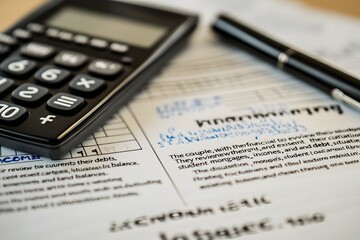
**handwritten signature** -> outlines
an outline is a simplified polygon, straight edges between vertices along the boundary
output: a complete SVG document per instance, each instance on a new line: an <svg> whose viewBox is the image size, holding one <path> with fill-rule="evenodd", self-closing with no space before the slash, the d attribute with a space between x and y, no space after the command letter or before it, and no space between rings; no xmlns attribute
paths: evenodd
<svg viewBox="0 0 360 240"><path fill-rule="evenodd" d="M168 119L174 117L182 116L186 114L197 112L202 112L208 110L210 110L216 107L221 105L221 98L218 96L212 96L214 97L204 98L196 98L189 100L179 100L159 106L156 107L156 112L159 116L160 118L164 119Z"/></svg>
<svg viewBox="0 0 360 240"><path fill-rule="evenodd" d="M253 136L256 140L265 135L277 135L302 132L307 131L307 128L293 120L283 121L285 120L262 119L258 121L234 123L216 127L210 127L205 129L191 130L187 130L183 131L179 130L175 127L171 127L162 133L159 134L159 139L157 143L159 147L165 147L175 145L179 145L218 139L226 139L240 137L246 137Z"/></svg>

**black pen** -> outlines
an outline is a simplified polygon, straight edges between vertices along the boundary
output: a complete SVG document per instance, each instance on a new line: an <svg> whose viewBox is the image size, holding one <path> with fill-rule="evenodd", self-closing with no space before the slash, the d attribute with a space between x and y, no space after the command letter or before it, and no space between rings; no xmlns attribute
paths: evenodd
<svg viewBox="0 0 360 240"><path fill-rule="evenodd" d="M307 82L319 88L329 94L335 99L348 105L360 111L360 80L322 62L299 52L284 45L270 38L248 26L224 14L220 14L213 25L213 29L222 35L227 36L256 53L275 63L278 68L285 70L300 77Z"/></svg>

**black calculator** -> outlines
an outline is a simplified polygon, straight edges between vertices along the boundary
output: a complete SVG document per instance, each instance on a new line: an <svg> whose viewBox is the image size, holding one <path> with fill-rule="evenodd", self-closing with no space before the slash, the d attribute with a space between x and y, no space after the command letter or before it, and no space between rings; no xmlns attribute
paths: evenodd
<svg viewBox="0 0 360 240"><path fill-rule="evenodd" d="M196 15L187 13L122 2L105 0L57 0L49 2L16 24L0 36L0 145L26 152L53 158L61 157L82 141L99 127L131 97L142 84L161 69L195 28L197 21Z"/></svg>

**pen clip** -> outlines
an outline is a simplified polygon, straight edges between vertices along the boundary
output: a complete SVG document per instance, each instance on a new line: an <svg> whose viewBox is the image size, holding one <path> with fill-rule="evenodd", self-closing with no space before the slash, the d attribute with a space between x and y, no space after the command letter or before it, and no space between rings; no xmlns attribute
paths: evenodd
<svg viewBox="0 0 360 240"><path fill-rule="evenodd" d="M336 100L342 102L351 107L357 110L360 110L360 103L354 99L346 95L340 90L336 88L331 91L331 96Z"/></svg>

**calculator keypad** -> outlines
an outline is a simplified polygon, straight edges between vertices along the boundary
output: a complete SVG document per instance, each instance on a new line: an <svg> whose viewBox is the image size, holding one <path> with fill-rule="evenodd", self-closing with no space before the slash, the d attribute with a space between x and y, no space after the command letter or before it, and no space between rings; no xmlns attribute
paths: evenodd
<svg viewBox="0 0 360 240"><path fill-rule="evenodd" d="M61 31L58 36L60 40L66 41L68 42L72 41L73 37L73 34L69 32L63 31Z"/></svg>
<svg viewBox="0 0 360 240"><path fill-rule="evenodd" d="M27 25L27 29L32 32L37 34L41 34L44 33L45 29L46 28L42 25L37 23L30 23Z"/></svg>
<svg viewBox="0 0 360 240"><path fill-rule="evenodd" d="M71 51L61 51L55 58L55 63L60 66L70 68L77 68L81 67L88 61L88 57L86 55L79 53Z"/></svg>
<svg viewBox="0 0 360 240"><path fill-rule="evenodd" d="M74 42L81 45L85 45L89 43L89 37L86 37L88 36L77 34L79 35L75 35L73 39Z"/></svg>
<svg viewBox="0 0 360 240"><path fill-rule="evenodd" d="M35 77L36 82L44 84L48 86L57 86L63 83L69 78L71 74L70 71L57 67L53 65L45 65L35 73L34 77Z"/></svg>
<svg viewBox="0 0 360 240"><path fill-rule="evenodd" d="M18 44L18 42L15 38L5 34L0 33L0 43L10 46L14 46Z"/></svg>
<svg viewBox="0 0 360 240"><path fill-rule="evenodd" d="M121 58L121 62L126 65L131 65L133 62L134 61L132 57L126 56L125 56Z"/></svg>
<svg viewBox="0 0 360 240"><path fill-rule="evenodd" d="M49 45L35 42L30 42L21 48L21 54L27 57L39 59L46 59L50 57L55 54L55 48Z"/></svg>
<svg viewBox="0 0 360 240"><path fill-rule="evenodd" d="M26 83L21 85L12 92L12 96L14 100L28 105L37 103L44 99L45 97L48 93L48 89L45 88L31 83Z"/></svg>
<svg viewBox="0 0 360 240"><path fill-rule="evenodd" d="M105 81L102 80L97 78L82 74L75 77L69 84L70 89L75 92L80 94L84 94L86 96L92 96L92 94L96 93L102 90L105 86Z"/></svg>
<svg viewBox="0 0 360 240"><path fill-rule="evenodd" d="M73 95L65 93L59 93L50 98L47 102L47 106L50 110L50 111L64 115L72 115L76 113L79 109L84 106L85 102L83 98Z"/></svg>
<svg viewBox="0 0 360 240"><path fill-rule="evenodd" d="M58 38L60 31L57 29L52 28L48 28L46 31L46 35L51 38Z"/></svg>
<svg viewBox="0 0 360 240"><path fill-rule="evenodd" d="M88 68L89 72L103 77L112 77L116 76L123 71L123 67L122 65L115 62L109 61L107 60L97 59L93 61L92 61Z"/></svg>
<svg viewBox="0 0 360 240"><path fill-rule="evenodd" d="M30 31L23 29L16 29L15 31L14 29L13 36L16 37L18 39L24 40L28 40L32 38L32 33Z"/></svg>
<svg viewBox="0 0 360 240"><path fill-rule="evenodd" d="M103 49L107 48L109 44L106 40L98 39L99 38L94 38L90 40L90 46L95 47L93 48Z"/></svg>
<svg viewBox="0 0 360 240"><path fill-rule="evenodd" d="M26 109L24 107L14 104L2 101L0 101L0 122L3 123L10 125L17 123L25 119L27 115L28 114Z"/></svg>
<svg viewBox="0 0 360 240"><path fill-rule="evenodd" d="M116 43L112 43L110 46L110 50L116 53L120 53L123 54L129 51L129 46L128 46L124 44Z"/></svg>
<svg viewBox="0 0 360 240"><path fill-rule="evenodd" d="M14 86L14 80L8 78L2 77L0 75L0 95L3 95L5 93Z"/></svg>
<svg viewBox="0 0 360 240"><path fill-rule="evenodd" d="M25 76L34 71L36 67L36 62L34 61L15 56L16 57L11 57L5 60L0 66L0 70L1 70L11 75L17 76L20 77Z"/></svg>
<svg viewBox="0 0 360 240"><path fill-rule="evenodd" d="M132 63L133 59L128 55L124 55L131 50L127 45L88 36L46 27L36 23L30 23L24 28L16 28L10 35L0 34L0 123L10 128L15 127L17 131L46 141L56 139L69 129L99 103L119 82L123 80L130 71L130 67L125 65ZM85 48L89 50L90 56L86 55L76 48ZM43 40L47 38L49 42L57 41L59 43L53 45ZM105 57L110 55L109 60Z"/></svg>
<svg viewBox="0 0 360 240"><path fill-rule="evenodd" d="M5 56L9 53L10 49L8 46L1 44L0 45L0 57Z"/></svg>

